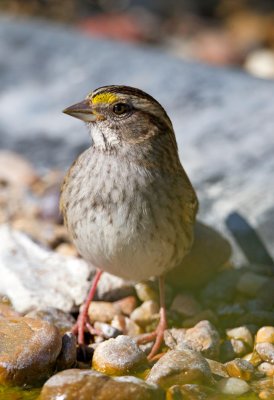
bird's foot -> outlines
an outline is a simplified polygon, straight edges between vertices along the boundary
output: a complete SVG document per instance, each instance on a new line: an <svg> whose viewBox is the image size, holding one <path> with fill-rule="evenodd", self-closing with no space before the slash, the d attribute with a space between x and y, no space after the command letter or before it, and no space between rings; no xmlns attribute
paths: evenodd
<svg viewBox="0 0 274 400"><path fill-rule="evenodd" d="M149 333L144 335L138 340L138 344L144 344L153 341L155 341L153 346L148 356L147 357L148 361L154 361L155 356L156 356L160 349L163 341L164 336L164 332L167 327L167 323L166 319L165 310L161 310L160 313L160 321L155 331Z"/></svg>

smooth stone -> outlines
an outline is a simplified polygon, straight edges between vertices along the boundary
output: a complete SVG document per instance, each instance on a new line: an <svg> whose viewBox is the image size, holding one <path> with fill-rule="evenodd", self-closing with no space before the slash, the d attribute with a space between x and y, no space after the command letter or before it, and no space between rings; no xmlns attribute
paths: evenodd
<svg viewBox="0 0 274 400"><path fill-rule="evenodd" d="M164 354L156 364L152 368L147 378L147 382L152 383L156 383L166 389L171 386L176 385L182 385L188 383L200 382L203 383L210 383L212 380L212 375L208 364L204 357L197 352L190 349L185 348L181 350L171 350Z"/></svg>
<svg viewBox="0 0 274 400"><path fill-rule="evenodd" d="M114 338L122 334L122 331L109 324L102 322L97 321L93 324L93 328L95 329L95 333L97 331L99 335L100 336L106 339Z"/></svg>
<svg viewBox="0 0 274 400"><path fill-rule="evenodd" d="M274 364L274 344L270 343L259 343L255 345L255 349L263 361L270 362L268 363Z"/></svg>
<svg viewBox="0 0 274 400"><path fill-rule="evenodd" d="M159 318L159 307L158 303L152 300L147 300L138 307L131 313L130 318L131 319L135 322L142 327L144 327L148 325Z"/></svg>
<svg viewBox="0 0 274 400"><path fill-rule="evenodd" d="M274 344L274 327L272 326L264 326L258 330L255 338L255 342L258 343L269 343Z"/></svg>
<svg viewBox="0 0 274 400"><path fill-rule="evenodd" d="M159 295L158 291L153 283L154 282L149 281L148 282L144 282L136 283L135 286L136 293L140 301L143 302L150 300L152 300L156 302L159 302Z"/></svg>
<svg viewBox="0 0 274 400"><path fill-rule="evenodd" d="M212 228L200 222L196 222L194 229L194 242L191 250L177 267L167 273L166 278L169 283L179 288L188 288L190 289L199 287L209 282L211 277L215 274L218 269L228 261L231 255L231 247L228 241L218 232Z"/></svg>
<svg viewBox="0 0 274 400"><path fill-rule="evenodd" d="M111 323L111 326L122 332L124 335L128 335L129 336L134 337L143 333L143 330L139 325L129 318L123 315L116 315L113 319Z"/></svg>
<svg viewBox="0 0 274 400"><path fill-rule="evenodd" d="M47 307L43 309L36 309L29 312L24 316L26 317L43 320L51 323L55 325L63 335L66 331L70 331L75 323L75 319L68 313L53 307Z"/></svg>
<svg viewBox="0 0 274 400"><path fill-rule="evenodd" d="M182 317L192 317L197 314L201 312L201 306L198 301L197 301L193 295L186 293L180 293L175 296L175 297L171 305L170 310L172 310L176 311L181 314Z"/></svg>
<svg viewBox="0 0 274 400"><path fill-rule="evenodd" d="M134 283L121 278L110 274L105 271L100 279L97 287L95 299L97 300L104 301L114 302L116 301L135 294L134 287Z"/></svg>
<svg viewBox="0 0 274 400"><path fill-rule="evenodd" d="M59 399L74 400L89 400L93 399L108 400L165 400L165 394L163 390L156 385L147 383L142 380L132 376L114 377L110 377L93 370L70 369L52 376L43 386L39 400L55 400Z"/></svg>
<svg viewBox="0 0 274 400"><path fill-rule="evenodd" d="M37 175L33 167L29 161L22 157L18 154L13 152L0 150L0 181L5 183L9 185L15 186L21 188L25 188L30 186L37 179Z"/></svg>
<svg viewBox="0 0 274 400"><path fill-rule="evenodd" d="M19 317L20 315L21 314L17 312L8 304L0 303L0 317Z"/></svg>
<svg viewBox="0 0 274 400"><path fill-rule="evenodd" d="M244 380L237 378L232 377L230 378L225 378L218 382L218 388L223 394L240 396L249 391L250 391L250 387Z"/></svg>
<svg viewBox="0 0 274 400"><path fill-rule="evenodd" d="M121 314L121 310L117 307L115 307L115 304L110 302L98 301L92 301L89 307L88 312L89 319L91 323L95 322L96 321L103 322L108 323L106 322L111 322L115 315L117 315Z"/></svg>
<svg viewBox="0 0 274 400"><path fill-rule="evenodd" d="M118 300L114 303L116 307L118 307L124 315L129 316L137 306L137 301L135 296L128 296L124 298L123 298L120 300Z"/></svg>
<svg viewBox="0 0 274 400"><path fill-rule="evenodd" d="M256 296L256 295L261 288L268 280L268 278L262 275L257 274L252 272L245 272L240 278L237 284L237 290L241 293L248 296L252 297Z"/></svg>
<svg viewBox="0 0 274 400"><path fill-rule="evenodd" d="M57 328L53 325L47 322L41 320L22 317L14 318L0 318L0 384L24 385L31 384L29 385L37 384L48 377L54 370L57 358L59 356L62 346L62 338Z"/></svg>
<svg viewBox="0 0 274 400"><path fill-rule="evenodd" d="M226 334L228 338L229 339L233 339L240 340L247 344L252 350L253 346L253 337L249 329L245 326L235 327L237 328L228 329L226 330Z"/></svg>
<svg viewBox="0 0 274 400"><path fill-rule="evenodd" d="M165 339L165 344L172 349L180 349L186 346L201 353L204 356L212 359L216 359L219 355L220 341L219 333L212 324L208 321L201 321L192 328L188 329L177 329L175 328L165 331L164 337Z"/></svg>
<svg viewBox="0 0 274 400"><path fill-rule="evenodd" d="M242 357L242 358L250 363L255 367L257 367L260 363L261 365L262 360L258 353L255 351L251 352L253 353L249 353Z"/></svg>
<svg viewBox="0 0 274 400"><path fill-rule="evenodd" d="M218 377L228 378L229 376L226 369L225 365L217 361L209 359L206 359L208 363L212 374Z"/></svg>
<svg viewBox="0 0 274 400"><path fill-rule="evenodd" d="M235 359L231 361L230 361L225 364L226 369L230 377L234 377L242 379L246 381L250 381L254 375L255 371L254 366L249 362L245 360L238 358Z"/></svg>
<svg viewBox="0 0 274 400"><path fill-rule="evenodd" d="M63 335L62 340L62 348L60 353L57 359L57 365L56 363L57 370L62 370L66 369L71 368L76 364L77 352L77 344L76 337L73 333L69 332L68 332Z"/></svg>
<svg viewBox="0 0 274 400"><path fill-rule="evenodd" d="M146 355L139 347L133 339L128 336L121 335L114 339L110 339L99 344L95 349L92 361L92 367L96 370L100 372L106 373L109 375L125 375L130 372L135 371L142 367L146 366L147 362Z"/></svg>
<svg viewBox="0 0 274 400"><path fill-rule="evenodd" d="M274 376L274 365L270 363L266 362L262 362L258 367L258 371L263 373L263 374L267 376L272 377Z"/></svg>

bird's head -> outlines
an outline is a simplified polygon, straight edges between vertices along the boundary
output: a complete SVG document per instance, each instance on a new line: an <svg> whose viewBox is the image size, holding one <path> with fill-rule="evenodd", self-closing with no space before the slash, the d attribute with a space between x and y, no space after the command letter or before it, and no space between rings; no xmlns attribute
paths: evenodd
<svg viewBox="0 0 274 400"><path fill-rule="evenodd" d="M171 122L167 114L164 109L153 97L138 89L126 86L118 86L114 85L101 87L92 92L81 102L73 105L65 109L64 113L80 119L88 124L95 147L105 150L116 148L125 144L145 144L152 141L155 137L163 135L169 136L176 148L176 143Z"/></svg>

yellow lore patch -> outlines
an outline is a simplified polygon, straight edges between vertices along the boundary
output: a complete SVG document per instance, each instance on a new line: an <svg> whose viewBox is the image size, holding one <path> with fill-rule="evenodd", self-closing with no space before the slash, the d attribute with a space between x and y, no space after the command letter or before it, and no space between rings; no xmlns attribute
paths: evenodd
<svg viewBox="0 0 274 400"><path fill-rule="evenodd" d="M115 102L119 99L118 98L115 94L111 93L102 93L97 95L92 99L92 103L94 104L101 103L110 103L110 104Z"/></svg>

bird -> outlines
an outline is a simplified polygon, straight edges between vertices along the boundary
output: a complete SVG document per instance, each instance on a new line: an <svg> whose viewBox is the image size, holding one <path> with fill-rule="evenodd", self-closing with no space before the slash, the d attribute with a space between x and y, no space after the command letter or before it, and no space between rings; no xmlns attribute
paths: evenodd
<svg viewBox="0 0 274 400"><path fill-rule="evenodd" d="M152 277L159 279L160 320L155 332L147 334L147 340L154 339L154 344L147 359L152 360L160 350L167 325L164 286L165 274L178 265L190 250L193 242L193 229L198 208L198 200L194 189L179 159L178 149L172 122L162 105L150 95L137 88L120 85L107 85L90 92L84 100L67 108L62 112L85 122L91 137L91 144L73 163L65 176L61 189L60 200L60 209L67 229L80 255L97 269L91 288L74 327L74 332L78 337L78 345L84 345L84 333L88 323L88 308L93 298L101 275L105 271L119 277L133 281L145 281Z"/></svg>

